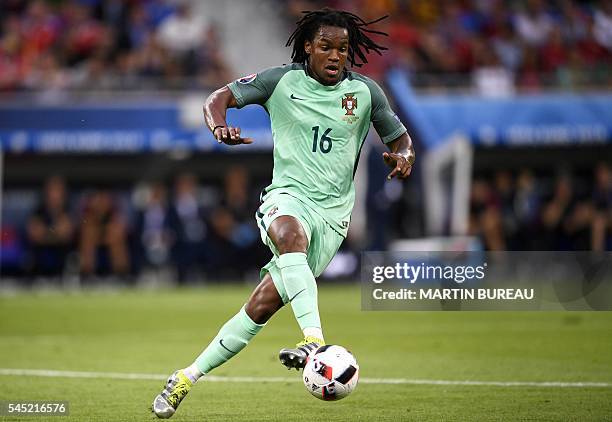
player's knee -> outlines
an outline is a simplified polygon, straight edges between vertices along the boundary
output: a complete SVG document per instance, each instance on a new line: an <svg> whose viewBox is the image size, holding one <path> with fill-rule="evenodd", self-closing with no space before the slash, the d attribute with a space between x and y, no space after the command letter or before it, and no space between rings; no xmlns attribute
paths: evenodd
<svg viewBox="0 0 612 422"><path fill-rule="evenodd" d="M282 230L277 239L277 248L280 254L295 252L306 252L307 248L308 240L304 234L294 230Z"/></svg>

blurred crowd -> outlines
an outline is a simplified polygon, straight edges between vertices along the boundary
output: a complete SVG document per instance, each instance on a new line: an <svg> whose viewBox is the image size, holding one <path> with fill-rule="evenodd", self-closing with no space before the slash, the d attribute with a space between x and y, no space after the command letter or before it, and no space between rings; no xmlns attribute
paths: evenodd
<svg viewBox="0 0 612 422"><path fill-rule="evenodd" d="M528 169L523 169L514 174L506 170L498 171L491 175L479 175L473 182L471 196L470 223L470 234L480 236L486 248L490 250L590 250L597 251L612 250L612 171L609 164L603 162L598 164L590 175L573 175L569 171L561 170L556 178L538 176Z"/></svg>
<svg viewBox="0 0 612 422"><path fill-rule="evenodd" d="M200 183L192 173L179 173L170 184L160 181L141 182L130 190L84 187L73 188L60 176L48 177L37 201L29 205L20 222L9 218L10 212L4 212L2 244L2 271L4 275L26 276L26 279L78 277L84 284L101 276L115 276L131 282L157 275L162 280L177 280L180 284L210 280L257 279L259 267L270 259L270 251L263 246L253 215L258 206L258 193L263 186L255 186L244 166L228 167L222 182ZM597 251L612 250L612 170L608 163L601 162L589 173L572 173L562 169L555 177L549 172L537 174L527 168L514 172L506 170L477 174L472 183L468 234L480 238L486 250L590 250ZM414 219L415 213L404 207L401 192L391 193L392 184L383 188L368 187L366 250L385 250L390 242L401 237L414 237L401 228ZM355 248L350 236L341 249L353 257ZM374 181L385 179L379 173Z"/></svg>
<svg viewBox="0 0 612 422"><path fill-rule="evenodd" d="M380 80L389 66L400 66L411 72L413 84L420 87L447 88L471 86L484 95L509 95L516 91L536 91L544 89L582 89L612 85L612 1L532 0L511 1L505 0L292 0L279 2L279 8L287 17L287 34L303 11L325 6L353 11L368 20L388 14L390 18L377 24L376 28L388 32L389 38L374 36L380 43L390 48L383 56L372 54L362 71ZM182 0L3 0L0 4L0 91L88 89L167 89L214 88L232 79L233 75L224 55L218 27L193 10L197 2Z"/></svg>
<svg viewBox="0 0 612 422"><path fill-rule="evenodd" d="M472 86L483 95L509 95L516 91L537 91L545 89L583 89L597 87L612 87L612 1L532 0L509 1L505 0L336 0L332 1L292 0L287 5L288 22L292 22L298 18L302 10L310 10L325 5L353 11L368 21L388 14L389 18L376 24L374 28L387 32L389 37L372 36L381 44L389 47L389 51L381 56L374 54L368 56L370 63L362 69L379 80L390 66L400 66L411 72L413 84L419 87L446 88Z"/></svg>
<svg viewBox="0 0 612 422"><path fill-rule="evenodd" d="M262 245L254 218L258 204L246 168L236 166L228 169L223 182L207 186L201 185L192 173L178 174L170 187L161 181L142 183L129 192L100 188L72 189L61 176L53 176L46 181L39 200L21 226L4 221L2 242L3 274L25 275L32 279L77 277L85 283L98 277L111 275L131 281L158 271L172 271L168 278L180 283L199 282L208 278L239 280L252 275L256 280L258 268L270 258L270 253Z"/></svg>
<svg viewBox="0 0 612 422"><path fill-rule="evenodd" d="M197 87L218 87L232 78L231 72L219 48L219 35L216 27L195 14L190 2L165 0L72 0L68 1L34 0L1 0L0 5L0 92L27 90L45 91L113 89L187 89Z"/></svg>

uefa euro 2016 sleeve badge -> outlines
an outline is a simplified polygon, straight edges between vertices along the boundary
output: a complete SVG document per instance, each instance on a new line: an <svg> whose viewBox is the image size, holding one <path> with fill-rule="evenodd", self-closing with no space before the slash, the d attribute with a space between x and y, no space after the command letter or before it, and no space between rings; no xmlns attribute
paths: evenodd
<svg viewBox="0 0 612 422"><path fill-rule="evenodd" d="M354 114L354 110L357 108L358 104L357 99L353 93L346 93L342 101L342 108L346 109L346 114L342 119L351 124L360 118Z"/></svg>

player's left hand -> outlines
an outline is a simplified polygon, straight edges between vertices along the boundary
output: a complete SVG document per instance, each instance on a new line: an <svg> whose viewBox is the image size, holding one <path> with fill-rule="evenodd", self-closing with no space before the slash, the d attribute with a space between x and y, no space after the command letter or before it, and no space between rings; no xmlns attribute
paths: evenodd
<svg viewBox="0 0 612 422"><path fill-rule="evenodd" d="M217 139L218 143L224 143L228 145L232 145L249 144L253 143L253 138L245 138L241 137L241 129L238 127L234 127L228 126L226 127L217 127L214 132L214 137Z"/></svg>
<svg viewBox="0 0 612 422"><path fill-rule="evenodd" d="M404 155L396 153L390 152L383 152L383 159L387 165L393 169L389 175L387 176L387 180L390 180L397 175L401 179L407 178L410 174L412 169L412 165L414 161L410 159Z"/></svg>

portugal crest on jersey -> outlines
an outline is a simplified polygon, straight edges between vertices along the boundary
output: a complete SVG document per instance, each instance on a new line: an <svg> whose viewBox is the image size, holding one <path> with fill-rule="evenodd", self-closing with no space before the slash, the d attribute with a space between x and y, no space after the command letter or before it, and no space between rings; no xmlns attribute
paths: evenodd
<svg viewBox="0 0 612 422"><path fill-rule="evenodd" d="M346 115L342 118L349 123L353 123L354 121L358 120L358 116L354 116L354 111L358 105L357 99L353 93L347 93L342 100L342 106L346 111Z"/></svg>

